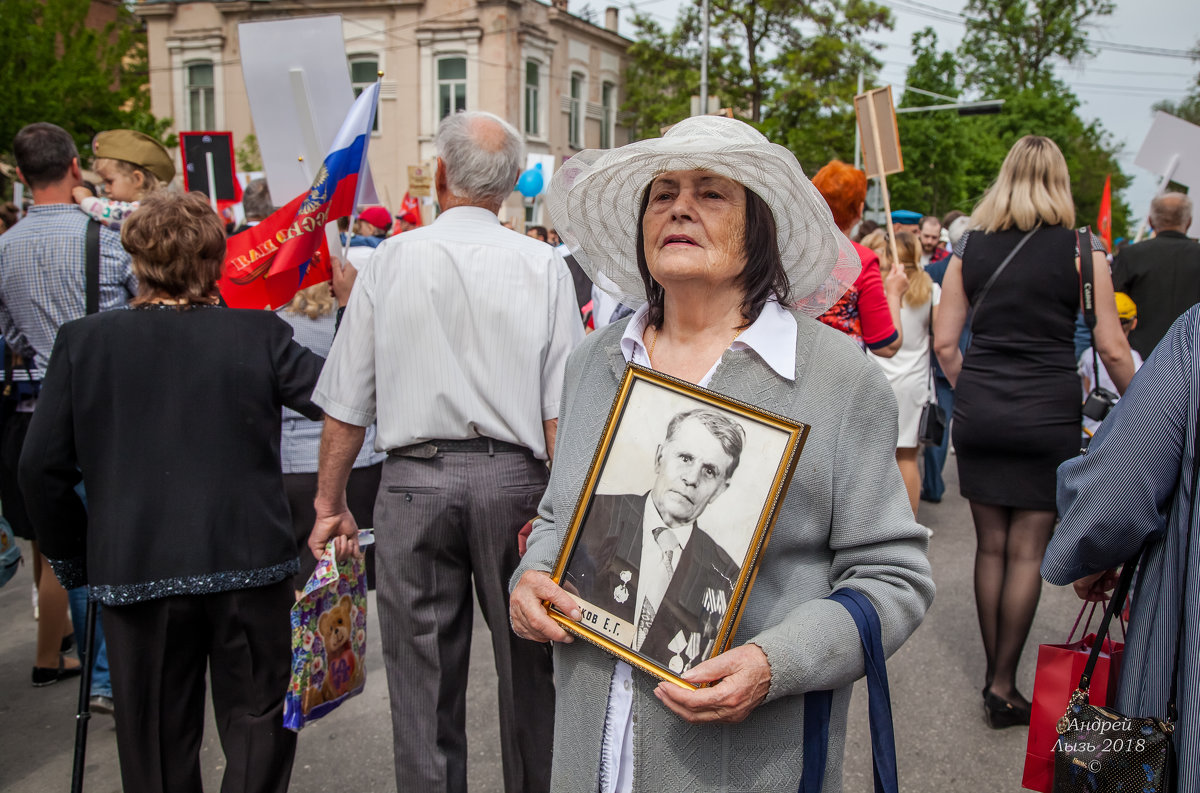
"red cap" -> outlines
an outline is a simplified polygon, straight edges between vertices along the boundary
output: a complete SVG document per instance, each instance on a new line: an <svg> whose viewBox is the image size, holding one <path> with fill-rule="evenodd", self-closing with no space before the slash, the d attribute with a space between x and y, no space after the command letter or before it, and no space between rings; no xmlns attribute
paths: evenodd
<svg viewBox="0 0 1200 793"><path fill-rule="evenodd" d="M416 226L421 226L421 217L415 210L410 210L396 217L398 219Z"/></svg>
<svg viewBox="0 0 1200 793"><path fill-rule="evenodd" d="M390 229L392 223L392 219L388 210L381 206L374 206L360 211L358 218L384 231Z"/></svg>

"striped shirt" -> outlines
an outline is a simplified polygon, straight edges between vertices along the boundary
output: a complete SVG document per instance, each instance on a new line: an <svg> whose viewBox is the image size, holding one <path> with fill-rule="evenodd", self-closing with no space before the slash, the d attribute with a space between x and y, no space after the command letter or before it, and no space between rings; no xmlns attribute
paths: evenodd
<svg viewBox="0 0 1200 793"><path fill-rule="evenodd" d="M461 206L446 211L432 224L385 240L358 276L351 299L313 397L329 416L363 427L378 419L377 449L389 450L433 439L465 439L483 436L528 447L539 459L547 459L542 421L557 418L566 357L584 336L571 275L560 255L552 247L501 226L496 215L480 207Z"/></svg>
<svg viewBox="0 0 1200 793"><path fill-rule="evenodd" d="M32 355L38 370L45 370L59 328L67 322L85 316L85 236L89 218L75 204L44 204L31 207L27 216L0 237L0 329L11 348L27 357ZM119 233L111 229L100 228L99 306L101 311L123 306L136 294L137 286L128 253L121 246Z"/></svg>
<svg viewBox="0 0 1200 793"><path fill-rule="evenodd" d="M1085 576L1120 565L1146 545L1134 587L1134 597L1125 648L1116 708L1127 715L1166 718L1178 626L1186 613L1177 702L1180 720L1175 729L1180 791L1200 790L1200 619L1200 538L1192 508L1198 482L1192 481L1200 405L1200 307L1195 306L1178 319L1137 374L1131 385L1095 435L1086 454L1060 466L1057 501L1062 518L1050 541L1041 571L1049 583L1064 585ZM1189 556L1185 556L1188 534L1192 534Z"/></svg>

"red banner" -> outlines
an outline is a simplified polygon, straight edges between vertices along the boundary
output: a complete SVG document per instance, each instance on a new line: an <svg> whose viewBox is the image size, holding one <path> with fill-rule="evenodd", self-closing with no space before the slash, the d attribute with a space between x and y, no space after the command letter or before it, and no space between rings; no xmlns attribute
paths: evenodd
<svg viewBox="0 0 1200 793"><path fill-rule="evenodd" d="M299 290L329 280L331 276L330 261L322 226L306 230L296 214L308 195L307 191L256 225L228 239L224 270L218 285L226 304L232 307L274 310L287 304ZM304 238L315 247L306 266L297 267L298 262L287 269L274 275L269 274L273 264L277 264L277 253L297 238Z"/></svg>
<svg viewBox="0 0 1200 793"><path fill-rule="evenodd" d="M1096 224L1096 232L1104 242L1107 250L1112 252L1112 220L1111 197L1111 175L1107 175L1104 187L1098 216Z"/></svg>

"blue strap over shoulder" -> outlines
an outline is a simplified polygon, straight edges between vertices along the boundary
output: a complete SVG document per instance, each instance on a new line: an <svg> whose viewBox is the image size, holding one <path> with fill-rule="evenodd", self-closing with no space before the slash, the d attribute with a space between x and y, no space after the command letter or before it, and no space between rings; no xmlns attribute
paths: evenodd
<svg viewBox="0 0 1200 793"><path fill-rule="evenodd" d="M869 699L869 715L872 743L875 793L898 793L896 757L890 695L881 636L881 625L875 608L865 595L849 587L836 590L827 598L843 605L851 615L858 629L864 652ZM811 691L806 693L803 736L804 763L799 793L820 793L823 783L828 747L828 728L832 704L832 691Z"/></svg>

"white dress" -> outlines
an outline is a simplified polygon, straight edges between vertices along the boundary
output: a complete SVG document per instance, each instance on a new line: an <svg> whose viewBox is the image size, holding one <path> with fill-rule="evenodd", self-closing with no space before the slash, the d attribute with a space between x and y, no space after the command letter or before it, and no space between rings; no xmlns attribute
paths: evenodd
<svg viewBox="0 0 1200 793"><path fill-rule="evenodd" d="M928 301L918 306L902 305L900 313L903 339L901 347L892 358L874 357L884 371L897 399L899 411L899 428L897 448L916 448L921 410L930 397L930 329L931 303ZM931 300L933 305L940 303L940 286L935 283L932 288Z"/></svg>

